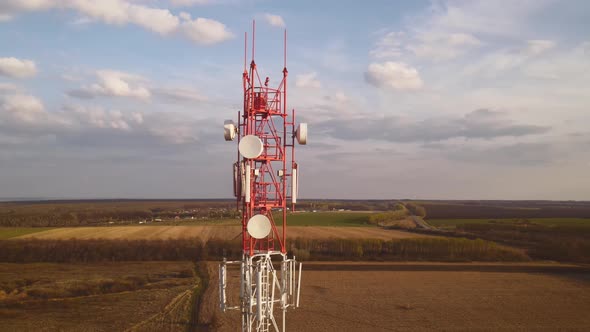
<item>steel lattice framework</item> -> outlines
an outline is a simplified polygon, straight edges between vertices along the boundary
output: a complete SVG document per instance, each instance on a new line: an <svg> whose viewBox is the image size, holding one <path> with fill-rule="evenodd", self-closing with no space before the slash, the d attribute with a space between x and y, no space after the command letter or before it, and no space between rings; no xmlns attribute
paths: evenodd
<svg viewBox="0 0 590 332"><path fill-rule="evenodd" d="M237 136L238 146L237 161L234 165L234 194L237 199L237 208L242 210L242 261L225 261L220 265L219 276L220 305L222 310L233 309L240 309L242 313L242 331L267 331L272 329L280 331L274 316L275 303L282 311L282 330L285 331L285 314L288 307L298 306L301 274L301 264L287 257L287 216L288 204L293 211L297 197L297 172L298 166L295 160L295 141L306 145L307 127L304 123L295 128L295 110L288 111L287 105L286 30L284 34L284 64L281 81L276 88L269 87L270 78L266 77L262 82L255 60L255 23L253 23L252 50L251 63L247 66L247 33L244 37L243 108L239 113L237 125L227 119L224 126L226 140L232 140ZM240 264L240 306L229 306L226 296L228 264ZM276 271L272 261L273 256L280 260L280 271Z"/></svg>

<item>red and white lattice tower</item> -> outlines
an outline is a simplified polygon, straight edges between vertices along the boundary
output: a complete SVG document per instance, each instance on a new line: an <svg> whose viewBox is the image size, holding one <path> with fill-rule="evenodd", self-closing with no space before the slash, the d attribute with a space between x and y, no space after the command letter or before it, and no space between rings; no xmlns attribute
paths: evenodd
<svg viewBox="0 0 590 332"><path fill-rule="evenodd" d="M295 257L287 258L287 214L288 206L294 209L297 198L298 182L298 166L295 160L295 142L307 144L307 124L295 125L295 110L288 111L287 104L286 30L284 36L284 64L281 83L275 88L269 87L270 78L260 79L255 60L255 25L253 23L252 60L247 68L247 35L245 33L243 85L243 110L238 113L238 124L228 119L224 124L224 136L227 141L238 140L238 160L233 166L234 184L234 194L237 199L237 206L242 210L242 261L223 261L219 269L220 310L239 309L242 314L242 331L285 331L285 314L288 308L298 306L301 275L301 263L297 264ZM229 305L226 295L228 264L240 264L240 304L233 306ZM278 323L274 316L275 309L282 311L282 318ZM276 271L273 261L280 266L280 271Z"/></svg>

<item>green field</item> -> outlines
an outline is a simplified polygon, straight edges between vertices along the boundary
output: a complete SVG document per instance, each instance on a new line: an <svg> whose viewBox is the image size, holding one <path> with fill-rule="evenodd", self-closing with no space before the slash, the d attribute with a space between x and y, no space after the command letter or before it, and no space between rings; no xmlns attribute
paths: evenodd
<svg viewBox="0 0 590 332"><path fill-rule="evenodd" d="M590 227L590 219L584 218L541 218L519 219L496 219L482 218L480 219L428 219L427 222L431 225L436 227L451 228L464 224L475 224L498 223L505 223L509 224L524 223L524 222L548 226L581 226Z"/></svg>
<svg viewBox="0 0 590 332"><path fill-rule="evenodd" d="M288 226L362 226L374 226L369 224L369 215L372 213L354 212L303 212L301 213L296 213L288 214L287 221Z"/></svg>
<svg viewBox="0 0 590 332"><path fill-rule="evenodd" d="M14 228L10 227L0 227L0 240L5 239L7 239L11 238L28 234L35 233L48 230L52 228L36 227L35 228L29 227L18 227Z"/></svg>
<svg viewBox="0 0 590 332"><path fill-rule="evenodd" d="M288 226L335 226L339 227L354 226L365 226L369 227L374 226L369 224L369 217L371 213L363 212L300 212L295 213L289 213L287 217ZM159 222L151 222L147 224L141 224L135 223L123 225L128 226L144 227L157 226L217 226L240 225L241 219L232 219L196 220L170 220ZM7 239L33 233L40 232L60 227L0 227L0 239ZM275 221L279 221L281 217L281 213L275 213ZM121 226L123 224L114 224L112 225L102 225L97 227Z"/></svg>

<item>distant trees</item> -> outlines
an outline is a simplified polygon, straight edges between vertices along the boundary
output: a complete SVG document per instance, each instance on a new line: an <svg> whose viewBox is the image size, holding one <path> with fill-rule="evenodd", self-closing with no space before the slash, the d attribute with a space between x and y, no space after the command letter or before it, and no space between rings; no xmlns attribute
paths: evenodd
<svg viewBox="0 0 590 332"><path fill-rule="evenodd" d="M293 243L292 247L309 252L311 260L344 260L348 259L359 260L382 260L405 261L526 261L531 259L520 250L504 247L492 242L479 239L473 240L462 238L414 238L385 241L376 239L344 239L314 240L297 238Z"/></svg>
<svg viewBox="0 0 590 332"><path fill-rule="evenodd" d="M483 238L487 240L502 242L527 248L529 255L537 259L547 259L561 261L590 263L590 228L586 226L548 226L531 223L506 223L494 222L496 223L461 224L457 226L457 231Z"/></svg>
<svg viewBox="0 0 590 332"><path fill-rule="evenodd" d="M84 202L45 202L23 203L0 203L0 226L9 227L47 227L70 226L91 226L105 224L113 221L126 223L133 223L144 220L163 219L172 219L176 217L185 218L191 217L217 219L222 218L234 218L238 213L234 204L228 201L211 201L188 203L180 201L104 201Z"/></svg>
<svg viewBox="0 0 590 332"><path fill-rule="evenodd" d="M394 209L398 201L394 200L301 200L298 205L298 208L302 210L311 210L324 211L337 210L341 209L355 211L386 211Z"/></svg>
<svg viewBox="0 0 590 332"><path fill-rule="evenodd" d="M400 220L406 218L409 214L409 212L403 204L398 203L394 206L392 211L385 212L372 214L369 217L369 223L376 225L381 225L390 222Z"/></svg>
<svg viewBox="0 0 590 332"><path fill-rule="evenodd" d="M9 227L25 226L40 227L71 226L89 226L105 224L113 221L135 223L143 220L183 218L195 217L208 219L233 218L240 215L233 200L178 200L172 201L160 200L148 201L122 200L100 200L98 201L61 201L10 203L0 203L0 226ZM515 201L422 201L397 200L302 200L298 206L298 210L314 210L323 211L334 210L375 211L386 213L399 210L401 202L412 215L434 219L475 218L550 218L561 217L590 218L590 203L586 202ZM386 218L396 218L396 214L391 214Z"/></svg>
<svg viewBox="0 0 590 332"><path fill-rule="evenodd" d="M204 242L195 239L156 240L39 240L35 239L19 240L0 240L0 262L26 263L31 262L90 262L113 261L150 261L154 260L183 261L220 260L224 257L231 259L239 259L241 252L240 242L215 239ZM458 238L416 238L392 240L388 241L376 239L318 239L296 238L290 242L290 252L303 260L385 260L404 261L408 260L437 261L523 261L530 259L522 251L501 246L489 241Z"/></svg>
<svg viewBox="0 0 590 332"><path fill-rule="evenodd" d="M405 207L409 210L412 215L418 216L424 218L426 217L426 209L422 206L416 203L408 202L410 203L405 203Z"/></svg>
<svg viewBox="0 0 590 332"><path fill-rule="evenodd" d="M152 240L79 240L75 239L65 240L43 240L31 239L29 240L6 240L0 241L0 261L5 262L88 262L111 261L139 261L162 260L189 260L194 261L204 258L203 242L198 239Z"/></svg>
<svg viewBox="0 0 590 332"><path fill-rule="evenodd" d="M523 202L501 201L468 201L463 203L447 202L420 202L420 206L424 207L430 219L471 219L484 218L495 219L518 218L590 218L590 203L586 202L574 202L577 204L564 202Z"/></svg>

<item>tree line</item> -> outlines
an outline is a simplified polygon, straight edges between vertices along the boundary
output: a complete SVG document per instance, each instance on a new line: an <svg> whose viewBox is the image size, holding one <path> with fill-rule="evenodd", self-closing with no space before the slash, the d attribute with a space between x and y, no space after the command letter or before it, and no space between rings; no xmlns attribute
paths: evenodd
<svg viewBox="0 0 590 332"><path fill-rule="evenodd" d="M590 228L586 226L549 226L530 223L511 224L505 223L481 223L477 224L465 224L457 225L456 231L464 233L471 234L487 240L502 242L518 246L527 249L528 254L535 259L545 259L561 261L590 263Z"/></svg>
<svg viewBox="0 0 590 332"><path fill-rule="evenodd" d="M241 252L241 242L216 239L205 241L196 238L186 239L152 240L129 240L125 239L109 240L102 239L86 240L71 239L67 240L25 239L0 241L0 262L24 263L33 262L93 262L116 261L151 261L156 260L179 261L196 261L230 259L239 259ZM498 245L493 242L481 240L472 240L461 238L417 238L388 240L370 239L316 239L296 238L289 243L289 252L304 260L337 260L428 261L525 261L531 259L522 251Z"/></svg>
<svg viewBox="0 0 590 332"><path fill-rule="evenodd" d="M150 201L125 201L85 202L69 203L44 202L28 203L0 203L0 226L9 227L52 227L75 226L93 226L106 224L110 222L133 223L144 220L165 219L194 217L200 219L210 219L233 218L239 214L232 202L226 201L216 202Z"/></svg>
<svg viewBox="0 0 590 332"><path fill-rule="evenodd" d="M498 203L490 202L472 202L468 204L445 203L433 202L421 202L420 205L424 208L428 218L435 219L478 219L482 218L499 219L524 218L590 218L590 203L582 204L571 204L556 202L548 202L545 204L535 203L537 204L523 202L519 207L513 202Z"/></svg>

